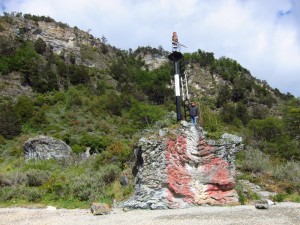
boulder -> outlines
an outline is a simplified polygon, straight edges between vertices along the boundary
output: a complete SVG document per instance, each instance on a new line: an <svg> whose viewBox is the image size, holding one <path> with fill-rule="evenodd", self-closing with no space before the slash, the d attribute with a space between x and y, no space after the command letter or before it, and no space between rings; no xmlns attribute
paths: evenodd
<svg viewBox="0 0 300 225"><path fill-rule="evenodd" d="M70 146L69 146L64 142L60 140L55 139L51 137L41 135L34 138L31 138L26 141L23 146L24 152L26 159L40 159L44 160L53 158L56 159L64 159L69 157L72 151Z"/></svg>
<svg viewBox="0 0 300 225"><path fill-rule="evenodd" d="M111 209L108 204L104 203L99 203L93 202L95 203L92 203L91 207L91 211L93 215L102 215L109 214L111 211Z"/></svg>
<svg viewBox="0 0 300 225"><path fill-rule="evenodd" d="M268 201L264 200L260 200L262 201L257 201L255 204L255 208L258 209L269 209L269 206Z"/></svg>
<svg viewBox="0 0 300 225"><path fill-rule="evenodd" d="M135 149L136 163L133 172L135 176L135 189L134 194L129 200L124 203L124 208L160 209L173 208L182 208L197 205L217 205L238 204L238 195L234 189L235 185L235 153L244 147L241 143L242 139L236 136L227 134L217 141L206 139L201 128L199 131L195 126L191 126L185 122L176 130L170 131L169 135L165 136L158 135L140 139L137 149Z"/></svg>

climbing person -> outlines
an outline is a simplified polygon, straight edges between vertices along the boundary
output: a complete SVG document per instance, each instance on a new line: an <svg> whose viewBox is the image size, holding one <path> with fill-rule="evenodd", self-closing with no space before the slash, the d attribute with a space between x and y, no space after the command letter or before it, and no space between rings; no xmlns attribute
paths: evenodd
<svg viewBox="0 0 300 225"><path fill-rule="evenodd" d="M192 125L195 125L196 127L198 115L198 109L195 103L196 102L191 102L191 105L189 107L189 112Z"/></svg>

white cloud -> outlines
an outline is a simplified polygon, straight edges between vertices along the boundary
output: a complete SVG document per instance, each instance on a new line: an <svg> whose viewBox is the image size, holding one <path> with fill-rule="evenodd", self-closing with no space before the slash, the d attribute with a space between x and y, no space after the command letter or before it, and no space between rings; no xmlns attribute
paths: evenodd
<svg viewBox="0 0 300 225"><path fill-rule="evenodd" d="M135 48L148 45L155 47L162 45L166 50L171 48L170 39L173 31L177 31L180 41L189 47L186 51L192 52L200 49L210 52L214 52L216 57L226 56L236 60L243 66L251 71L252 75L259 79L266 80L272 87L277 88L284 92L290 92L296 96L300 96L300 73L300 4L298 0L221 0L217 1L205 0L146 0L142 1L134 0L90 0L86 1L82 0L0 0L6 12L14 11L49 16L57 20L79 28L85 30L91 29L91 33L97 37L106 36L109 43L123 49Z"/></svg>

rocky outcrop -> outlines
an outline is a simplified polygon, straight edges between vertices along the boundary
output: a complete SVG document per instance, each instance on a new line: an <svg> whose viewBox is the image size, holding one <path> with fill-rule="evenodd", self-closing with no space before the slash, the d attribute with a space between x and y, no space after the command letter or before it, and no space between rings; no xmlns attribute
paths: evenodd
<svg viewBox="0 0 300 225"><path fill-rule="evenodd" d="M148 138L144 138L140 139L138 147L135 151L137 161L134 169L135 181L135 190L134 194L129 200L124 203L125 208L161 209L172 208L181 208L196 205L221 205L238 203L238 196L234 189L235 185L235 153L242 148L242 139L236 136L225 133L219 141L209 140L205 138L202 131L183 121L180 128L159 139L155 136Z"/></svg>
<svg viewBox="0 0 300 225"><path fill-rule="evenodd" d="M60 140L57 140L51 137L41 135L34 138L31 138L26 141L23 146L24 152L26 159L44 159L42 160L54 158L55 159L64 159L69 157L72 151L70 147L64 142Z"/></svg>
<svg viewBox="0 0 300 225"><path fill-rule="evenodd" d="M15 16L13 12L10 16L11 24L3 24L3 32L0 31L0 36L15 40L21 38L25 40L35 41L40 38L48 45L49 45L54 53L59 54L65 58L74 57L75 63L98 68L103 69L107 67L112 55L114 55L111 46L90 34L89 31L85 31L81 30L76 27L71 27L60 22L56 22L36 21L24 18L23 16ZM101 53L103 48L108 49L105 54Z"/></svg>
<svg viewBox="0 0 300 225"><path fill-rule="evenodd" d="M145 63L149 68L149 70L153 70L158 68L167 63L170 60L165 56L164 56L156 54L155 55L151 54L147 54L143 56L143 61L144 59Z"/></svg>

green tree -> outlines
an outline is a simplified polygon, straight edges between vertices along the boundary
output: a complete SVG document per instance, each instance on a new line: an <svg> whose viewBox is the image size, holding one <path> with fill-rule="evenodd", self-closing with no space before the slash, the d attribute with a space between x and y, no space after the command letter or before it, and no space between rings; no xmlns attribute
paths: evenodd
<svg viewBox="0 0 300 225"><path fill-rule="evenodd" d="M199 120L200 125L204 127L204 129L210 132L215 132L220 129L221 124L219 116L215 113L208 107L204 104L201 104L200 108L199 117L200 117Z"/></svg>
<svg viewBox="0 0 300 225"><path fill-rule="evenodd" d="M223 121L227 123L231 123L234 120L235 116L235 108L233 104L227 103L225 104L224 104L222 109L221 112L221 117Z"/></svg>
<svg viewBox="0 0 300 225"><path fill-rule="evenodd" d="M70 68L70 83L74 85L83 84L87 84L89 82L90 78L88 71L84 66L72 65Z"/></svg>
<svg viewBox="0 0 300 225"><path fill-rule="evenodd" d="M282 120L279 119L274 117L268 117L264 119L263 120L253 119L249 122L248 126L249 128L253 133L254 138L257 140L275 141L275 140L283 134L283 124Z"/></svg>
<svg viewBox="0 0 300 225"><path fill-rule="evenodd" d="M239 102L239 104L238 102L235 109L235 113L236 117L238 117L243 123L245 125L247 124L250 118L247 108L244 103Z"/></svg>
<svg viewBox="0 0 300 225"><path fill-rule="evenodd" d="M15 111L13 106L11 102L9 102L0 105L0 134L6 138L10 139L19 134L20 134L21 130L21 122L16 112Z"/></svg>
<svg viewBox="0 0 300 225"><path fill-rule="evenodd" d="M130 110L130 117L135 125L140 128L144 128L148 126L152 125L157 121L161 119L166 113L162 106L158 106L147 104L140 102L134 102L132 107Z"/></svg>
<svg viewBox="0 0 300 225"><path fill-rule="evenodd" d="M284 118L286 126L286 128L291 137L300 137L300 107L298 108L290 107L287 113L288 114L285 114Z"/></svg>
<svg viewBox="0 0 300 225"><path fill-rule="evenodd" d="M99 153L105 150L109 144L110 142L110 140L104 137L97 136L95 135L85 134L81 137L80 141L80 145L82 146L89 147L91 148L91 152L94 153L96 152Z"/></svg>
<svg viewBox="0 0 300 225"><path fill-rule="evenodd" d="M217 98L216 106L219 108L229 100L230 100L231 96L231 91L229 87L227 86L229 85L222 85L219 90Z"/></svg>
<svg viewBox="0 0 300 225"><path fill-rule="evenodd" d="M39 37L35 42L34 45L35 51L39 54L44 54L46 50L47 46L47 45L42 38Z"/></svg>
<svg viewBox="0 0 300 225"><path fill-rule="evenodd" d="M24 123L30 119L33 115L34 109L34 105L32 101L29 97L25 96L20 96L22 97L19 97L16 104L14 108L15 110L15 111L22 122L23 123Z"/></svg>

